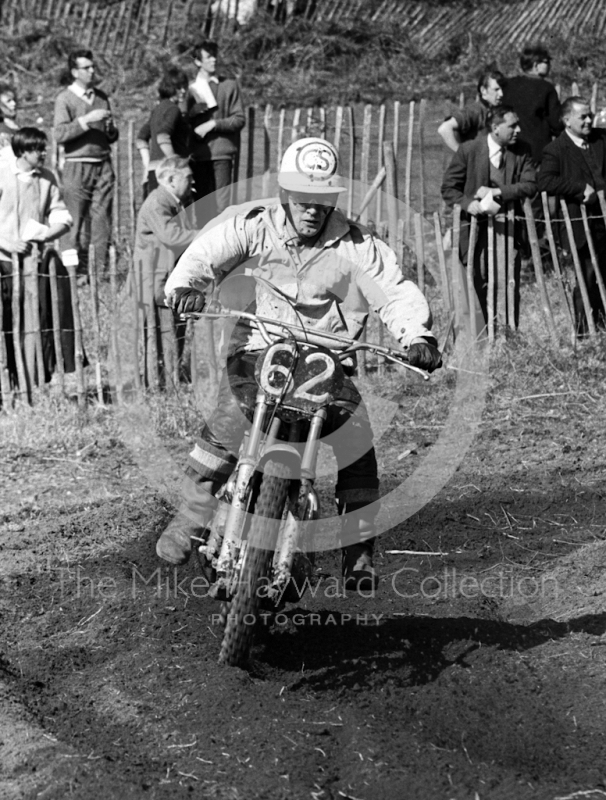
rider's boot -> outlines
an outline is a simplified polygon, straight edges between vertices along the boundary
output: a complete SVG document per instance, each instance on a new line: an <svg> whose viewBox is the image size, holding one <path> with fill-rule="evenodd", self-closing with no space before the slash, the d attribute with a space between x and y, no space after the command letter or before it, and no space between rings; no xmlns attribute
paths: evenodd
<svg viewBox="0 0 606 800"><path fill-rule="evenodd" d="M156 545L156 552L159 557L175 565L181 565L187 563L192 551L192 541L205 540L208 535L208 527L212 519L217 503L214 493L218 487L214 481L202 478L192 469L187 467L182 490L182 503L177 514L171 521L159 538Z"/></svg>
<svg viewBox="0 0 606 800"><path fill-rule="evenodd" d="M355 591L373 594L378 587L379 579L373 564L373 556L375 537L374 514L369 505L356 504L352 503L343 504L339 503L339 512L345 515L343 520L342 537L345 542L353 542L342 547L342 572L344 583L344 588L348 591Z"/></svg>

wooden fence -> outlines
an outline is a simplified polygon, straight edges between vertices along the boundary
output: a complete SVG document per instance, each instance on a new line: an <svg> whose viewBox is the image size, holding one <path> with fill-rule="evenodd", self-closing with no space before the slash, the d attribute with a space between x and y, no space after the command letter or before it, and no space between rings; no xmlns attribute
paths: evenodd
<svg viewBox="0 0 606 800"><path fill-rule="evenodd" d="M257 0L257 7L285 23L294 15L317 22L356 17L370 22L387 19L405 22L407 34L421 51L431 57L438 55L450 41L462 38L472 44L477 37L497 55L504 48L517 47L527 41L548 39L555 34L568 35L591 32L597 37L606 33L606 0L517 0L513 2L469 4L463 1L439 4L398 0ZM16 33L22 20L47 22L108 58L135 59L138 51L132 41L150 41L163 46L195 29L219 40L232 34L238 16L239 0L219 3L215 0L113 0L5 0L0 7L0 22L11 36Z"/></svg>
<svg viewBox="0 0 606 800"><path fill-rule="evenodd" d="M479 335L484 323L469 301L468 277L459 264L460 218L455 211L452 222L452 249L444 250L443 236L452 221L441 212L436 191L442 176L443 148L435 146L427 159L429 133L424 101L402 108L399 103L377 107L310 109L249 109L234 195L235 202L275 194L275 178L281 155L290 142L308 134L322 134L339 145L343 158L343 173L350 184L344 210L352 218L372 223L380 236L393 247L407 276L414 277L440 309L441 345L451 332L468 328L472 337ZM18 386L8 385L8 355L4 340L0 349L0 389L4 398L32 399L34 386L43 384L40 339L53 341L57 356L56 381L63 383L62 333L56 298L62 296L61 287L70 284L73 319L72 335L79 401L85 403L86 387L84 368L85 350L94 369L94 386L98 401L103 403L110 374L117 398L161 385L156 368L140 361L154 350L142 347L144 332L132 301L125 299L124 283L130 269L141 172L134 146L135 123L128 123L113 151L118 180L114 208L114 245L110 252L109 269L102 282L94 270L88 287L79 287L72 272L56 277L57 264L52 259L49 272L52 324L44 330L36 311L36 258L29 261L24 274L15 268L13 325L25 344L22 365L17 353ZM573 329L570 286L581 268L573 250L571 265L563 264L550 213L546 205L543 248L540 252L531 208L527 208L521 223L528 231L537 288L549 338L554 343ZM518 279L512 245L512 210L488 223L490 229L488 306L486 334L491 341L516 324ZM18 293L25 291L30 299L25 311L17 301ZM555 304L565 314L555 323L551 307ZM177 376L174 363L169 370L173 387ZM563 207L557 224L568 225ZM548 261L550 276L546 282L542 273ZM589 335L596 333L589 314ZM148 327L146 342L156 340ZM361 363L362 370L378 365ZM19 321L22 312L28 319Z"/></svg>

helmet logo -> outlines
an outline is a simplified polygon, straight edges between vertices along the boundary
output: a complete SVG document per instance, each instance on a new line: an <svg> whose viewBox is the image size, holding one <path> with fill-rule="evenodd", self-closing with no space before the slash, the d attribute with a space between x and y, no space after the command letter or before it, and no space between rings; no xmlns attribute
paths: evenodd
<svg viewBox="0 0 606 800"><path fill-rule="evenodd" d="M305 174L312 178L316 177L320 179L324 179L329 178L335 174L337 170L337 158L335 152L323 143L315 142L310 142L299 149L296 156L296 165L297 171Z"/></svg>

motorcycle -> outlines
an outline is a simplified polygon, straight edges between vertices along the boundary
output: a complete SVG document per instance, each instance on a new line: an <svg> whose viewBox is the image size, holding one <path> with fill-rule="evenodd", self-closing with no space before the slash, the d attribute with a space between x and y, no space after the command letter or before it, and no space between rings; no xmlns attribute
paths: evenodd
<svg viewBox="0 0 606 800"><path fill-rule="evenodd" d="M327 417L327 409L338 396L345 377L343 363L359 351L365 350L429 379L426 372L407 363L406 354L402 351L332 333L322 332L300 325L275 321L238 308L227 308L221 300L221 308L211 307L200 314L186 314L186 318L230 319L258 331L267 345L256 360L255 377L258 387L251 428L245 435L233 474L217 495L218 505L207 538L199 543L197 552L203 572L211 584L208 595L222 601L221 622L224 626L219 663L242 667L248 662L260 612L275 613L287 602L300 600L302 585L311 578L314 522L319 518L320 503L314 486L322 426Z"/></svg>

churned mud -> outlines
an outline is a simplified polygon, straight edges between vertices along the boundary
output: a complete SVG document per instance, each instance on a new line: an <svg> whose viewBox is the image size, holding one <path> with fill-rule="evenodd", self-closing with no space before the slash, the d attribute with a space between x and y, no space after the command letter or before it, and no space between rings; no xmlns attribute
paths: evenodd
<svg viewBox="0 0 606 800"><path fill-rule="evenodd" d="M334 800L587 798L606 797L606 579L604 472L604 391L590 360L584 371L545 387L539 368L502 369L493 380L473 445L441 491L417 513L379 538L377 557L382 582L374 597L343 596L338 589L339 561L334 551L319 555L313 589L262 629L249 671L217 666L220 637L216 604L207 597L194 562L175 572L157 562L153 544L172 513L170 505L148 482L126 446L118 439L98 440L82 452L12 445L3 449L0 616L0 798L252 798ZM403 475L412 474L440 435L453 376L444 375L437 384L445 403L432 400L431 389L408 382L398 413L382 437L379 451L385 491L397 490ZM184 454L188 446L175 438L174 447Z"/></svg>

